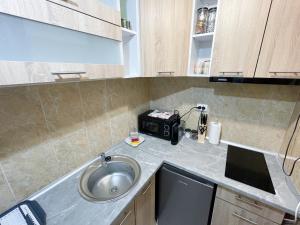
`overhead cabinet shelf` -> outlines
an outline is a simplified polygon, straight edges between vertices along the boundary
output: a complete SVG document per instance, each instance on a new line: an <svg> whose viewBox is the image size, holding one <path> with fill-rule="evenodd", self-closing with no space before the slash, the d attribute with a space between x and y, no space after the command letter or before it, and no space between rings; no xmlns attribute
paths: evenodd
<svg viewBox="0 0 300 225"><path fill-rule="evenodd" d="M214 33L215 32L208 32L210 33L195 34L193 35L193 39L196 41L211 41L213 39Z"/></svg>
<svg viewBox="0 0 300 225"><path fill-rule="evenodd" d="M132 29L122 28L122 37L123 63L125 71L125 77L137 77L141 75L140 60L140 49L139 22L139 0L120 0L120 7L122 20L123 19L130 22L131 28Z"/></svg>
<svg viewBox="0 0 300 225"><path fill-rule="evenodd" d="M127 42L131 40L131 38L132 38L138 34L134 31L124 28L122 28L122 36L123 42Z"/></svg>

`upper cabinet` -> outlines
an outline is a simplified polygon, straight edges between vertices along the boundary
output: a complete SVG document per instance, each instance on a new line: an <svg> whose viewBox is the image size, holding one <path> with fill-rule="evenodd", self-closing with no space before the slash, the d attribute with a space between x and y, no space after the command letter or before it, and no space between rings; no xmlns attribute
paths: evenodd
<svg viewBox="0 0 300 225"><path fill-rule="evenodd" d="M112 4L113 2L108 5L105 1L97 0L46 0L57 4L86 14L110 23L120 26L121 24L120 12L115 9L118 9L117 3Z"/></svg>
<svg viewBox="0 0 300 225"><path fill-rule="evenodd" d="M300 1L296 0L273 0L264 38L255 76L258 77L285 78L300 78L300 31L299 27L300 17Z"/></svg>
<svg viewBox="0 0 300 225"><path fill-rule="evenodd" d="M250 77L254 77L255 70L266 25L271 4L272 0L220 0L218 9L214 45L211 69L210 74L212 76L229 76Z"/></svg>
<svg viewBox="0 0 300 225"><path fill-rule="evenodd" d="M191 22L192 6L192 0L140 0L140 6L141 22L140 29L142 54L141 59L143 70L143 75L148 76L178 76L187 75L187 71L189 48Z"/></svg>
<svg viewBox="0 0 300 225"><path fill-rule="evenodd" d="M1 33L0 40L0 85L11 85L50 82L107 78L118 76L123 77L122 52L122 34L120 26L120 12L97 0L92 0L88 2L80 0L65 1L53 0L49 1L43 0L3 0L0 4L0 29Z"/></svg>

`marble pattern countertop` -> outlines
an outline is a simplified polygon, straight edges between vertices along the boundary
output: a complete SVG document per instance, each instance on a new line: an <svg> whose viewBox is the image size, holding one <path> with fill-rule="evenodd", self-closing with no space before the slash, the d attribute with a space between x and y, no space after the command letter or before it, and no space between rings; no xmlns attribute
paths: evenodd
<svg viewBox="0 0 300 225"><path fill-rule="evenodd" d="M36 199L41 205L47 213L47 225L110 225L135 197L151 177L160 167L165 162L172 165L209 180L217 184L252 198L289 213L293 213L297 204L297 199L290 190L276 158L274 155L265 154L266 159L273 183L277 194L273 195L252 187L224 177L226 163L227 145L223 144L216 146L208 143L204 144L198 144L192 140L184 138L178 145L172 146L169 142L151 137L146 136L146 141L137 148L133 148L124 143L120 143L109 150L106 154L120 154L132 157L139 162L141 169L141 177L137 184L124 198L107 203L95 203L84 200L80 195L78 191L78 184L80 176L84 168L76 172L64 179L55 183L33 196L31 199Z"/></svg>

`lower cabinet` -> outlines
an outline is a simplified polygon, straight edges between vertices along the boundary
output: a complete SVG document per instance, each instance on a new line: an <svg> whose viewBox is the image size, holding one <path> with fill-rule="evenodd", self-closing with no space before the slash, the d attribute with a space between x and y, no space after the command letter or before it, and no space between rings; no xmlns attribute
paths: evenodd
<svg viewBox="0 0 300 225"><path fill-rule="evenodd" d="M241 195L234 192L218 186L214 207L212 221L211 225L260 225L277 225L282 224L285 213L259 202Z"/></svg>
<svg viewBox="0 0 300 225"><path fill-rule="evenodd" d="M223 200L217 198L215 202L213 216L211 225L252 225L275 225L277 224L257 215L249 212L248 211L241 208L233 205Z"/></svg>
<svg viewBox="0 0 300 225"><path fill-rule="evenodd" d="M135 203L136 221L136 225L154 225L156 224L155 219L155 178L153 177L143 190L139 196L135 199Z"/></svg>
<svg viewBox="0 0 300 225"><path fill-rule="evenodd" d="M113 224L114 225L135 225L135 218L134 203L131 203L122 213L119 217Z"/></svg>
<svg viewBox="0 0 300 225"><path fill-rule="evenodd" d="M121 214L116 220L113 224L114 225L154 225L156 224L155 219L155 177L152 177L150 181L144 187L141 192L134 200Z"/></svg>

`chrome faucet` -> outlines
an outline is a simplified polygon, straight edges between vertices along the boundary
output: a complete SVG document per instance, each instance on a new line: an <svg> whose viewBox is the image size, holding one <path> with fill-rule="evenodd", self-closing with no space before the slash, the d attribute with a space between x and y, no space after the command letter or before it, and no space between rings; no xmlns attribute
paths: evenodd
<svg viewBox="0 0 300 225"><path fill-rule="evenodd" d="M105 153L101 153L100 158L101 163L103 166L107 166L106 157Z"/></svg>

